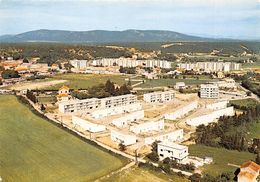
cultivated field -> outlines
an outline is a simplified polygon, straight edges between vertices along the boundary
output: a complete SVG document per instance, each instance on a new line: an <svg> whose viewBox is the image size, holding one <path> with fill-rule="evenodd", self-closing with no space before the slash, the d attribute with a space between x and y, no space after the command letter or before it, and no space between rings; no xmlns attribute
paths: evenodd
<svg viewBox="0 0 260 182"><path fill-rule="evenodd" d="M238 165L238 166L245 162L249 160L253 160L255 159L255 155L251 153L247 152L241 152L234 150L229 150L222 148L209 147L201 145L190 145L189 147L189 151L190 155L195 156L202 157L202 158L206 156L213 157L213 163L208 165L203 166L203 172L210 174L214 176L218 175L224 172L230 172L234 173L237 168L232 166L228 165L228 163Z"/></svg>
<svg viewBox="0 0 260 182"><path fill-rule="evenodd" d="M186 85L197 85L205 83L211 81L215 81L212 79L197 79L191 78L188 78L184 79L158 79L150 80L146 80L146 82L138 86L139 87L147 88L154 87L164 87L173 86L177 83L175 82L185 82Z"/></svg>
<svg viewBox="0 0 260 182"><path fill-rule="evenodd" d="M0 96L0 175L4 181L14 181L25 182L44 181L48 182L55 181L72 182L81 181L92 181L121 167L128 162L124 159L120 159L81 140L77 137L63 130L43 119L35 115L24 105L18 102L15 96Z"/></svg>
<svg viewBox="0 0 260 182"><path fill-rule="evenodd" d="M80 74L71 73L67 74L60 74L56 75L51 79L58 80L66 80L66 83L64 83L72 89L86 89L93 86L103 83L104 83L109 79L115 83L121 85L125 83L125 78L127 78L127 76L117 75L107 75L89 74ZM45 88L45 89L56 90L60 88L63 84L56 84L58 85L53 85Z"/></svg>

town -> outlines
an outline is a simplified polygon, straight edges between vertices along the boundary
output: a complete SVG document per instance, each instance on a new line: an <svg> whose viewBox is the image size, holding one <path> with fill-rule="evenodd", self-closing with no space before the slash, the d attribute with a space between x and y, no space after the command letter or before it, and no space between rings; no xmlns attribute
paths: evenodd
<svg viewBox="0 0 260 182"><path fill-rule="evenodd" d="M247 117L249 107L242 108L238 103L254 102L255 106L250 107L255 113L248 122L254 122L254 118L259 118L259 84L258 90L249 85L257 84L260 76L260 68L249 69L243 69L243 65L253 58L251 54L244 56L246 60L242 63L231 61L204 61L193 63L186 60L189 55L178 54L178 63L174 65L171 61L158 59L151 57L139 59L140 55L145 53L138 52L138 56L132 52L132 57L104 58L89 60L72 59L51 64L41 63L35 58L21 58L15 59L11 56L2 55L0 64L1 72L1 94L14 94L24 102L32 106L38 114L81 137L93 142L109 151L127 158L137 164L140 163L160 168L166 173L174 172L192 181L205 173L204 166L214 165L216 158L210 153L197 155L194 148L195 144L213 146L213 144L206 144L205 138L211 128L217 127L227 120L233 120L243 116ZM236 177L238 181L256 181L259 174L260 166L252 158L245 161L225 164L232 166L238 166L240 170ZM246 145L240 142L246 140L241 134L239 143L229 149L243 151L253 149L259 164L259 157L260 139L256 137ZM225 149L226 138L220 138L224 141L219 142ZM234 177L232 173L223 178L229 179ZM208 55L215 59L219 55ZM259 136L259 130L256 130L255 136Z"/></svg>

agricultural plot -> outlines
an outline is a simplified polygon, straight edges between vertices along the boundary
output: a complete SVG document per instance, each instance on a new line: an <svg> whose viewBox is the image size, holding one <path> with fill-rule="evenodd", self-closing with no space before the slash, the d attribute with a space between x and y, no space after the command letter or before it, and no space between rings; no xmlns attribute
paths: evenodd
<svg viewBox="0 0 260 182"><path fill-rule="evenodd" d="M6 96L0 96L0 175L4 181L18 181L23 182L46 181L64 181L62 182L92 181L100 177L120 168L128 162L124 159L116 157L88 143L48 122L32 113L29 108L22 104L13 96Z"/></svg>

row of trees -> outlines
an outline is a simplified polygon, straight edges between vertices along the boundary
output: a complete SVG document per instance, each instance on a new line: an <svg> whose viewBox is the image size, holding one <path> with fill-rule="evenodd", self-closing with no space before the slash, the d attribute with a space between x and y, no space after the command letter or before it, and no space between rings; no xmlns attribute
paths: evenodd
<svg viewBox="0 0 260 182"><path fill-rule="evenodd" d="M77 91L72 92L72 96L73 96L79 99L94 98L92 97L99 98L103 98L111 96L116 96L130 94L130 89L132 88L128 85L124 84L122 86L118 87L114 83L109 80L106 80L108 81L104 84L100 84L96 86L91 87L88 91L89 92L85 93Z"/></svg>
<svg viewBox="0 0 260 182"><path fill-rule="evenodd" d="M197 144L202 144L210 146L219 147L223 147L229 149L233 149L241 151L245 151L248 150L252 152L257 152L260 148L260 139L257 145L258 140L257 140L253 150L252 149L253 145L248 146L249 141L246 136L247 132L247 128L248 124L255 122L259 122L258 120L260 117L260 103L254 107L248 108L243 114L230 117L221 117L217 123L212 123L206 126L205 125L201 125L197 127L195 135L195 140Z"/></svg>
<svg viewBox="0 0 260 182"><path fill-rule="evenodd" d="M34 94L33 91L27 90L26 97L34 103L37 103L37 98Z"/></svg>
<svg viewBox="0 0 260 182"><path fill-rule="evenodd" d="M119 72L121 73L130 74L136 74L136 68L134 67L126 67L120 66Z"/></svg>
<svg viewBox="0 0 260 182"><path fill-rule="evenodd" d="M3 70L1 74L2 78L6 79L15 78L19 78L20 76L17 71L13 70Z"/></svg>

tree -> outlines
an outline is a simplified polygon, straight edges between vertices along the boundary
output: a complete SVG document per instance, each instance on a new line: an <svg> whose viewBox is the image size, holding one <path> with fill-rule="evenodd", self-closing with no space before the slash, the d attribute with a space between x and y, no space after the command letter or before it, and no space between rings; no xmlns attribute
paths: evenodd
<svg viewBox="0 0 260 182"><path fill-rule="evenodd" d="M111 94L111 95L115 95L115 88L114 83L109 80L108 79L105 85L105 91Z"/></svg>
<svg viewBox="0 0 260 182"><path fill-rule="evenodd" d="M23 63L29 63L28 59L26 58L24 58L23 61Z"/></svg>
<svg viewBox="0 0 260 182"><path fill-rule="evenodd" d="M255 162L260 165L260 152L258 152L256 158Z"/></svg>
<svg viewBox="0 0 260 182"><path fill-rule="evenodd" d="M4 72L3 70L1 74L4 79L15 78L19 78L20 76L17 71L13 70L4 70Z"/></svg>
<svg viewBox="0 0 260 182"><path fill-rule="evenodd" d="M44 110L46 109L43 104L41 104L40 110L42 111L46 111Z"/></svg>
<svg viewBox="0 0 260 182"><path fill-rule="evenodd" d="M201 180L201 175L197 173L193 173L195 174L192 174L189 178L190 181L193 182L200 182Z"/></svg>
<svg viewBox="0 0 260 182"><path fill-rule="evenodd" d="M120 144L119 142L119 150L121 151L125 151L126 150L126 146L121 142Z"/></svg>

